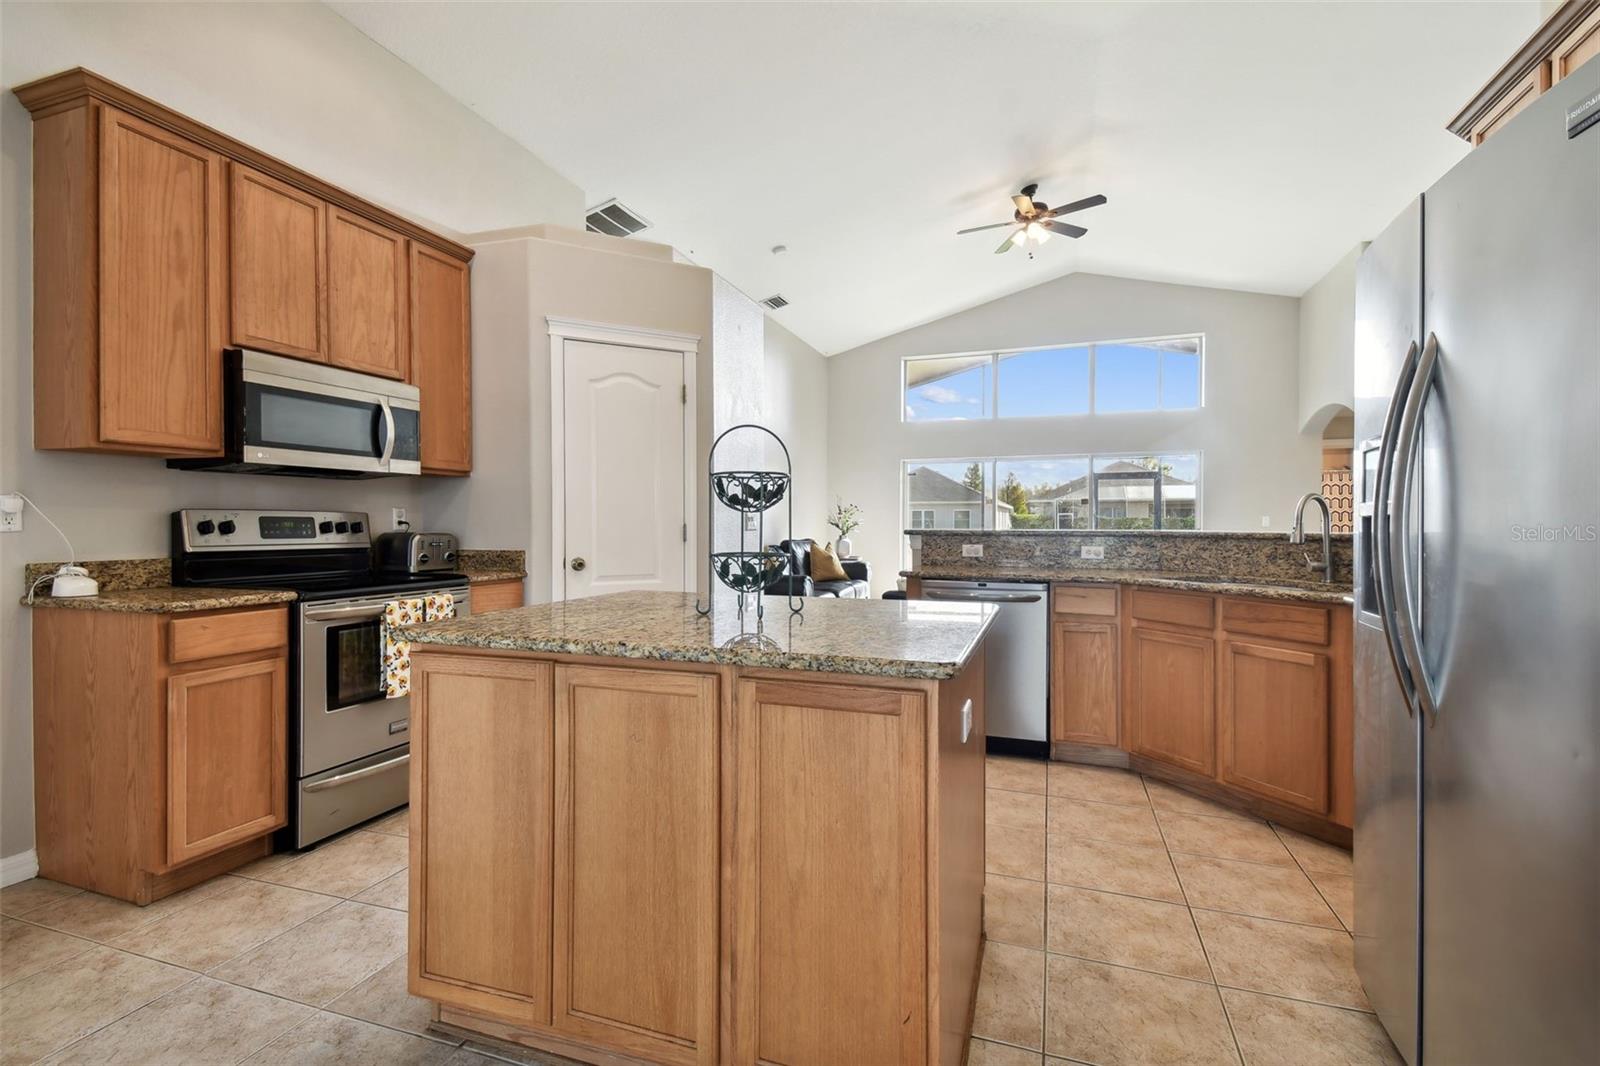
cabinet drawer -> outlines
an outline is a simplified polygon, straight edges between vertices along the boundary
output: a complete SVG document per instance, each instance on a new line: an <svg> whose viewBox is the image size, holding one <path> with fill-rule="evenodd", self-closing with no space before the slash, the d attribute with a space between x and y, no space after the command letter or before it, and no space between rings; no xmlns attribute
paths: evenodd
<svg viewBox="0 0 1600 1066"><path fill-rule="evenodd" d="M1105 616L1115 616L1117 612L1116 601L1117 593L1115 587L1089 587L1065 585L1057 585L1053 591L1054 612L1059 613Z"/></svg>
<svg viewBox="0 0 1600 1066"><path fill-rule="evenodd" d="M284 647L287 643L287 609L282 607L224 613L178 617L171 619L169 633L169 662L179 663Z"/></svg>
<svg viewBox="0 0 1600 1066"><path fill-rule="evenodd" d="M1189 627L1209 629L1213 626L1214 610L1213 598L1208 595L1135 588L1132 592L1130 611L1132 618Z"/></svg>
<svg viewBox="0 0 1600 1066"><path fill-rule="evenodd" d="M1222 628L1231 633L1250 634L1306 643L1327 644L1330 634L1329 612L1327 608L1278 602L1224 598L1222 602Z"/></svg>

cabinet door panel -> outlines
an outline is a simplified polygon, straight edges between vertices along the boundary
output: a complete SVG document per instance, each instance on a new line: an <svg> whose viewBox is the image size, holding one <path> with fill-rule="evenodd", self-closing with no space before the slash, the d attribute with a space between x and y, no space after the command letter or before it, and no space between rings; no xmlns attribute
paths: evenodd
<svg viewBox="0 0 1600 1066"><path fill-rule="evenodd" d="M421 460L424 473L462 474L470 472L472 454L470 319L469 265L412 242L410 263L411 283L411 378L420 391Z"/></svg>
<svg viewBox="0 0 1600 1066"><path fill-rule="evenodd" d="M157 127L109 107L102 107L100 125L100 295L99 440L176 453L221 450L221 349L224 342L224 193L222 157ZM79 381L74 387L91 389L94 383Z"/></svg>
<svg viewBox="0 0 1600 1066"><path fill-rule="evenodd" d="M174 865L265 833L286 824L286 683L287 659L272 659L172 675L168 681L167 775L167 859Z"/></svg>
<svg viewBox="0 0 1600 1066"><path fill-rule="evenodd" d="M1329 810L1329 658L1323 654L1232 640L1225 641L1218 732L1221 781L1322 815Z"/></svg>
<svg viewBox="0 0 1600 1066"><path fill-rule="evenodd" d="M1119 741L1117 665L1118 628L1116 623L1068 622L1054 622L1051 647L1052 719L1052 740L1071 742L1114 745Z"/></svg>
<svg viewBox="0 0 1600 1066"><path fill-rule="evenodd" d="M328 221L328 302L330 357L332 364L349 369L399 379L407 377L409 350L407 342L407 260L405 239L398 233L336 207L330 210Z"/></svg>
<svg viewBox="0 0 1600 1066"><path fill-rule="evenodd" d="M1215 770L1215 734L1214 641L1208 637L1134 626L1129 629L1128 662L1130 748L1135 752L1210 776Z"/></svg>
<svg viewBox="0 0 1600 1066"><path fill-rule="evenodd" d="M703 674L561 665L556 672L556 787L554 1024L578 1037L603 1042L656 1062L713 1063L717 1060L718 827L716 678Z"/></svg>
<svg viewBox="0 0 1600 1066"><path fill-rule="evenodd" d="M740 960L733 991L736 1063L921 1063L926 1055L925 701L918 693L789 682L739 681L736 720L734 959Z"/></svg>
<svg viewBox="0 0 1600 1066"><path fill-rule="evenodd" d="M231 257L232 337L241 346L319 361L328 359L326 331L326 204L319 198L235 162L232 166Z"/></svg>
<svg viewBox="0 0 1600 1066"><path fill-rule="evenodd" d="M553 769L552 667L546 662L413 652L411 779L410 991L442 1003L524 1022L548 1024L550 1017L550 938L553 799L550 783Z"/></svg>

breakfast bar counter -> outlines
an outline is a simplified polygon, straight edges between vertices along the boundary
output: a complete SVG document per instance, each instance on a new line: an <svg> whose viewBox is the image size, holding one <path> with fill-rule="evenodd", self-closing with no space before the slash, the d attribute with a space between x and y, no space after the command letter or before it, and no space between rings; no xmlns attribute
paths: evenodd
<svg viewBox="0 0 1600 1066"><path fill-rule="evenodd" d="M983 640L995 614L994 605L807 599L801 615L769 597L763 623L728 609L703 618L685 593L625 593L427 625L412 630L410 991L436 1002L435 1025L446 1031L489 1035L588 1061L642 1060L671 1063L959 1063L966 1041L980 955L984 852Z"/></svg>

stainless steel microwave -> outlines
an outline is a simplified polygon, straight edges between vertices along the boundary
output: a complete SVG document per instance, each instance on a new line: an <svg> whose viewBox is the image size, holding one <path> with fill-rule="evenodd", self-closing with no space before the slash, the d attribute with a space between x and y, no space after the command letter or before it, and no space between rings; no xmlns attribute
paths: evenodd
<svg viewBox="0 0 1600 1066"><path fill-rule="evenodd" d="M218 457L167 460L169 467L229 472L348 478L421 474L419 389L402 382L245 349L224 350L224 454Z"/></svg>

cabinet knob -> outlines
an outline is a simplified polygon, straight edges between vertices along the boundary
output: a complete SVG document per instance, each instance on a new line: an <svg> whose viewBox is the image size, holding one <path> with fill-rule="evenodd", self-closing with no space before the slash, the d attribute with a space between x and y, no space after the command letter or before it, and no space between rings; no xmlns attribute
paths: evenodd
<svg viewBox="0 0 1600 1066"><path fill-rule="evenodd" d="M574 572L584 570L586 566L586 561L581 557L574 557L570 562L570 567Z"/></svg>

